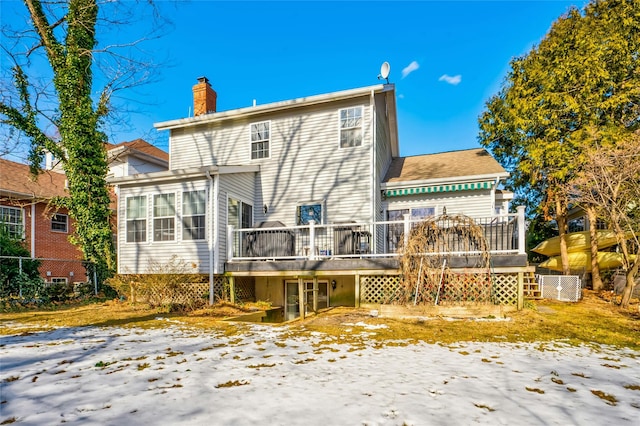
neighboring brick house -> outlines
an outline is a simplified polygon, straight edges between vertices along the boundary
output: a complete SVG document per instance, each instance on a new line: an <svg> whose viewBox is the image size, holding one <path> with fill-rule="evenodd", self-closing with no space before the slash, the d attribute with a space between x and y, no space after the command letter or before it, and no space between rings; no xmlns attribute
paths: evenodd
<svg viewBox="0 0 640 426"><path fill-rule="evenodd" d="M31 257L42 259L40 269L41 275L47 282L86 282L86 271L82 262L82 252L75 246L69 242L68 238L75 230L73 222L69 217L67 209L51 207L49 203L52 198L68 196L65 175L52 170L44 171L34 180L29 171L29 166L0 158L0 223L4 224L11 235L23 241L25 246L30 252Z"/></svg>
<svg viewBox="0 0 640 426"><path fill-rule="evenodd" d="M53 197L69 196L66 186L66 177L59 163L50 155L46 155L45 170L34 180L27 165L0 159L0 220L16 238L21 239L33 258L42 259L40 269L42 277L49 282L83 282L87 280L86 271L83 265L81 250L69 242L69 236L75 232L74 223L70 218L66 209L53 207L48 204ZM168 154L140 138L133 141L106 145L109 164L108 176L125 176L156 171L166 170L168 166ZM113 192L111 205L114 212L116 205L116 194ZM116 215L113 214L113 229L116 229Z"/></svg>

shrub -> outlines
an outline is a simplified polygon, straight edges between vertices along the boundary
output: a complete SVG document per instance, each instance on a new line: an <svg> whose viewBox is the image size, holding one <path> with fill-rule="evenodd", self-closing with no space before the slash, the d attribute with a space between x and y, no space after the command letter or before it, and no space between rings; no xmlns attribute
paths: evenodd
<svg viewBox="0 0 640 426"><path fill-rule="evenodd" d="M38 267L40 266L40 262L36 260L30 259L30 253L23 245L22 241L16 239L11 237L4 226L0 226L0 256L4 256L9 257L0 259L0 298L16 297L20 296L31 299L37 296L43 285L43 281L39 274ZM23 257L22 262L16 257Z"/></svg>
<svg viewBox="0 0 640 426"><path fill-rule="evenodd" d="M170 261L164 264L157 262L150 263L145 274L120 274L106 280L106 284L115 290L120 297L133 303L137 301L143 301L153 308L160 308L167 311L192 311L205 305L208 301L194 290L194 284L204 282L203 275L193 274L193 267L174 255Z"/></svg>

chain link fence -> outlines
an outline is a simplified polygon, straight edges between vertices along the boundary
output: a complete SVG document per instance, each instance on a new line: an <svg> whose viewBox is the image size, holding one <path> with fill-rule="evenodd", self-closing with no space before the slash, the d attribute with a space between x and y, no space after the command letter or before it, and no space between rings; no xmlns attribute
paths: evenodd
<svg viewBox="0 0 640 426"><path fill-rule="evenodd" d="M57 297L61 297L63 292L66 296L73 296L98 295L102 285L98 278L94 263L75 259L38 258L15 256L0 256L0 298L5 299L9 298L14 299L39 299L45 294L56 293Z"/></svg>

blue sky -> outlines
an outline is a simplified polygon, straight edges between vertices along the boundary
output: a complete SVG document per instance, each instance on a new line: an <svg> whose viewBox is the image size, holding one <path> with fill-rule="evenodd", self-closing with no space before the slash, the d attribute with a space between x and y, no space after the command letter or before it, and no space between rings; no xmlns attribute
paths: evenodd
<svg viewBox="0 0 640 426"><path fill-rule="evenodd" d="M109 135L114 143L141 137L167 150L168 134L153 130L153 123L187 117L192 106L192 87L199 76L207 76L218 93L218 111L250 106L254 99L261 104L377 84L380 65L386 60L391 66L389 81L396 84L400 151L403 156L479 147L477 118L483 110L486 101L499 90L512 58L525 54L544 37L553 22L572 5L583 7L586 1L421 1L394 2L380 1L329 2L290 1L226 2L196 1L158 2L160 11L172 21L171 29L161 38L147 42L142 47L163 65L154 74L154 81L126 95L140 112L130 117L131 129L111 128Z"/></svg>

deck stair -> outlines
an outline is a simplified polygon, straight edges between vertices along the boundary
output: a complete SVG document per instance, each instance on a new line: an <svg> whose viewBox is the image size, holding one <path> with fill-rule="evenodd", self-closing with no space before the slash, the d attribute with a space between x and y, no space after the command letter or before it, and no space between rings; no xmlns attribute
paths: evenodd
<svg viewBox="0 0 640 426"><path fill-rule="evenodd" d="M534 273L535 272L526 272L524 275L524 297L527 299L542 299L542 292L539 284Z"/></svg>

